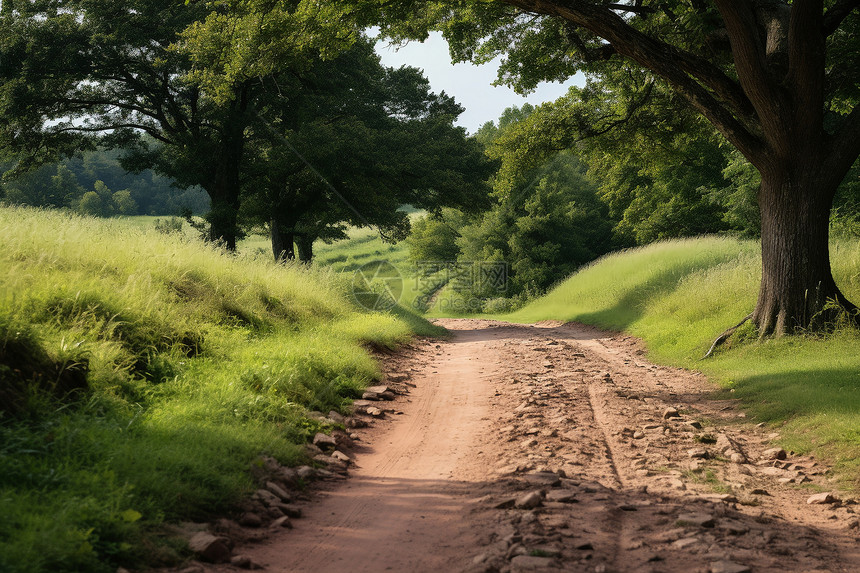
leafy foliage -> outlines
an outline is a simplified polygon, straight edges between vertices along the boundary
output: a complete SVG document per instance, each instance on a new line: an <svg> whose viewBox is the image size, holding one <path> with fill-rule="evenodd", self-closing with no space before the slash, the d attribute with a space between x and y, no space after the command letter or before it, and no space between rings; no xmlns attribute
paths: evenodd
<svg viewBox="0 0 860 573"><path fill-rule="evenodd" d="M195 213L204 213L208 208L209 201L205 193L200 188L176 189L170 179L158 175L149 170L136 174L130 173L123 168L119 159L121 151L96 150L86 152L39 168L29 173L21 174L3 183L6 203L42 207L66 208L93 215L178 215L184 207ZM95 203L94 208L82 207L83 195L89 191L97 195L87 200Z"/></svg>

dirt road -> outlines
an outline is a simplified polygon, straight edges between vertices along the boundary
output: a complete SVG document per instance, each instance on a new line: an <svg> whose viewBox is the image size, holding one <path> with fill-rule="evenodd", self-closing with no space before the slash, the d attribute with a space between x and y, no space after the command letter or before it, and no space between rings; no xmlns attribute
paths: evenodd
<svg viewBox="0 0 860 573"><path fill-rule="evenodd" d="M635 340L572 324L513 325L479 320L446 320L441 323L455 333L449 341L428 342L390 361L388 372L409 375L397 400L378 404L387 414L359 435L349 480L324 486L304 508L304 517L292 529L241 550L270 572L483 571L554 570L600 572L860 571L855 501L822 498L825 503L807 503L812 494L830 489L825 468L814 460L772 450L773 430L750 424L732 401L713 398L713 387L697 374L651 365Z"/></svg>

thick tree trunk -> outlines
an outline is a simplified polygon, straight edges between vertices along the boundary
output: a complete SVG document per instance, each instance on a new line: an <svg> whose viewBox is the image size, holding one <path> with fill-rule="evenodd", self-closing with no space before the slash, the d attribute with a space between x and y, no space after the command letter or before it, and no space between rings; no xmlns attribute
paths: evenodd
<svg viewBox="0 0 860 573"><path fill-rule="evenodd" d="M294 240L294 235L292 230L281 226L275 217L270 220L271 232L271 240L274 257L277 262L284 262L295 259Z"/></svg>
<svg viewBox="0 0 860 573"><path fill-rule="evenodd" d="M303 263L309 264L312 260L313 256L313 244L314 238L304 234L300 234L296 236L296 243L298 251L299 260Z"/></svg>
<svg viewBox="0 0 860 573"><path fill-rule="evenodd" d="M857 309L840 292L832 276L829 253L829 216L835 189L812 176L804 176L801 169L764 174L759 195L762 225L762 277L757 304L753 314L753 320L762 335L791 333L799 329L817 329L836 318L839 310L829 303L836 302L845 309L853 312Z"/></svg>
<svg viewBox="0 0 860 573"><path fill-rule="evenodd" d="M210 212L206 217L209 223L209 241L222 244L228 251L235 251L238 232L239 193L240 189L238 161L232 162L219 166L215 181L209 192L211 203Z"/></svg>
<svg viewBox="0 0 860 573"><path fill-rule="evenodd" d="M239 235L238 216L240 201L242 160L245 146L245 129L247 122L247 111L249 104L249 88L247 84L238 89L236 98L230 105L221 134L220 151L214 159L217 163L214 169L214 179L209 192L211 200L211 210L207 218L210 224L209 239L214 242L222 243L227 250L235 252L237 237Z"/></svg>

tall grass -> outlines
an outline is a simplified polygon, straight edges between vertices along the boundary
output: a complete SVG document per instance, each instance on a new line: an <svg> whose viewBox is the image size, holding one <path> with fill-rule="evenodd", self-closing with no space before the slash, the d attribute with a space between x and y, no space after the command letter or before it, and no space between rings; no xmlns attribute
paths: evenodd
<svg viewBox="0 0 860 573"><path fill-rule="evenodd" d="M181 558L183 549L155 534L161 522L205 518L223 512L252 486L247 469L263 453L290 464L303 459L301 445L321 426L307 415L310 410L340 410L380 373L366 347L394 347L418 332L436 332L427 322L401 309L396 313L367 313L350 299L350 282L339 274L320 269L278 266L265 257L231 256L180 235L168 235L120 220L95 220L49 211L2 207L0 225L4 229L0 257L0 388L10 399L0 407L0 564L1 571L112 571L120 564L171 563ZM75 372L86 374L82 385L60 383ZM22 370L17 363L44 364L39 373Z"/></svg>
<svg viewBox="0 0 860 573"><path fill-rule="evenodd" d="M579 271L544 297L504 319L527 322L549 319L578 321L607 328L626 331L644 339L654 360L701 370L741 400L755 418L781 428L783 445L797 451L816 452L835 461L839 476L855 488L860 488L860 347L858 330L837 325L829 334L804 334L760 341L749 326L741 330L714 357L704 361L699 360L715 337L753 310L760 277L760 252L756 242L709 237L665 242L610 255ZM837 238L830 248L835 279L849 299L860 300L860 241Z"/></svg>

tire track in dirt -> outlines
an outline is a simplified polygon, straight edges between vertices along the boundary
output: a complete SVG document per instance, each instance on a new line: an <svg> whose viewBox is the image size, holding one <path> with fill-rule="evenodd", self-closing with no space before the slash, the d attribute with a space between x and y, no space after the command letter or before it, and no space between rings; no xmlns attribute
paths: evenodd
<svg viewBox="0 0 860 573"><path fill-rule="evenodd" d="M361 435L351 479L341 483L322 482L293 531L279 533L263 544L241 549L272 572L452 571L497 572L541 570L663 573L767 571L860 571L856 526L860 526L852 499L826 505L806 505L810 491L799 486L829 487L825 467L811 458L768 459L773 431L747 422L733 401L712 395L714 388L698 374L649 364L636 340L579 325L554 323L526 326L479 320L440 320L454 334L450 340L426 342L406 354L387 358L386 371L409 376L414 388L394 402L379 405L390 414Z"/></svg>

